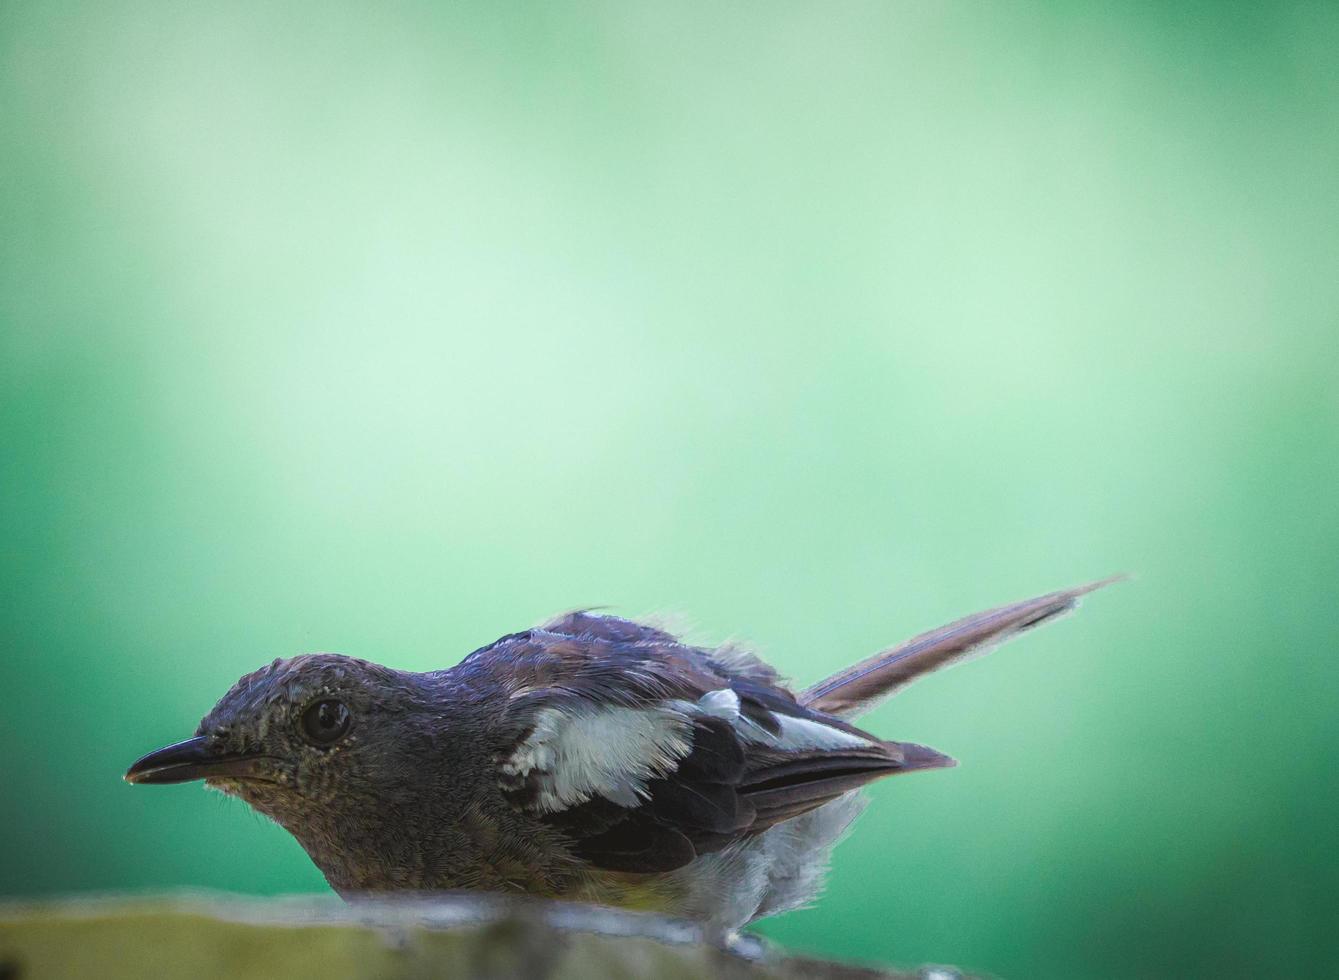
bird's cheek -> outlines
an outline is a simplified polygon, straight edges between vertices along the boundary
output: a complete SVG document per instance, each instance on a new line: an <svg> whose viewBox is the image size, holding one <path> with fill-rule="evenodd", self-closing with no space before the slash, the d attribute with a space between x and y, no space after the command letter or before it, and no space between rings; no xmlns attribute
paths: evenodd
<svg viewBox="0 0 1339 980"><path fill-rule="evenodd" d="M333 799L338 793L340 780L338 769L330 764L330 760L319 758L304 761L293 770L291 777L291 786L306 799L319 802Z"/></svg>
<svg viewBox="0 0 1339 980"><path fill-rule="evenodd" d="M284 765L276 768L272 774L273 783L284 790L297 791L300 787L300 770L296 767Z"/></svg>

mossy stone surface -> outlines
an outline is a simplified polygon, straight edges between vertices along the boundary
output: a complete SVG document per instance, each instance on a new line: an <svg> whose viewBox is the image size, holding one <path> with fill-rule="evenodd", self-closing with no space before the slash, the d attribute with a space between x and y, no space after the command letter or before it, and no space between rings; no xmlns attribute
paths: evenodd
<svg viewBox="0 0 1339 980"><path fill-rule="evenodd" d="M696 940L690 923L592 908L524 902L498 902L457 896L349 907L317 900L194 897L77 899L0 906L0 980L52 980L75 977L124 978L291 978L295 980L407 980L421 978L549 978L563 980L630 977L672 980L703 978L911 978L956 980L964 975L947 968L925 968L905 974L789 957L765 951L753 958Z"/></svg>

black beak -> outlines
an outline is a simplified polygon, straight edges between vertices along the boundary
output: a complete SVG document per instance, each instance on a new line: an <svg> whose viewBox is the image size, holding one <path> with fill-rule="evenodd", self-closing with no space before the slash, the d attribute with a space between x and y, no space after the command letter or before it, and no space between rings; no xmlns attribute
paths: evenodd
<svg viewBox="0 0 1339 980"><path fill-rule="evenodd" d="M125 780L133 784L171 784L216 777L245 778L265 778L259 766L267 757L256 755L221 754L209 748L207 737L197 736L155 751L136 761L125 773Z"/></svg>

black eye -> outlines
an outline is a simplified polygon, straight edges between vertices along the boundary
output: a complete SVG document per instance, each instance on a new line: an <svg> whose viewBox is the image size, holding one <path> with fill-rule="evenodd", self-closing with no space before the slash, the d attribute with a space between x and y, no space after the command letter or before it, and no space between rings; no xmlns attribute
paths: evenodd
<svg viewBox="0 0 1339 980"><path fill-rule="evenodd" d="M335 700L322 700L311 705L303 711L300 722L303 735L311 743L318 746L330 746L347 732L351 723L351 715L348 709L342 702Z"/></svg>

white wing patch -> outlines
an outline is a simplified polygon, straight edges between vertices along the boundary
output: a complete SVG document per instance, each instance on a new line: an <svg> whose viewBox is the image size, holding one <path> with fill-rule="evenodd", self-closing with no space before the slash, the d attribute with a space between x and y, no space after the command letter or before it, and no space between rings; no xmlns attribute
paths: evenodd
<svg viewBox="0 0 1339 980"><path fill-rule="evenodd" d="M679 761L691 751L690 721L683 713L669 705L646 708L608 706L572 709L545 708L538 711L532 732L501 767L506 775L535 778L538 789L536 805L542 812L555 812L584 802L598 795L627 808L637 807L647 796L646 781L672 772Z"/></svg>
<svg viewBox="0 0 1339 980"><path fill-rule="evenodd" d="M818 721L774 712L768 712L779 726L779 731L773 734L741 713L739 699L735 691L726 688L710 692L699 699L696 706L697 712L730 721L740 738L755 744L766 744L785 751L836 750L851 748L867 748L873 743L854 734Z"/></svg>
<svg viewBox="0 0 1339 980"><path fill-rule="evenodd" d="M770 712L779 730L774 734L741 713L738 694L727 688L708 692L696 702L674 700L643 708L618 706L546 707L537 712L531 733L500 766L503 775L530 780L536 788L535 808L548 814L578 805L598 795L624 807L635 808L648 798L647 782L671 773L692 749L692 718L706 716L729 721L741 741L792 752L869 748L876 743L816 720Z"/></svg>
<svg viewBox="0 0 1339 980"><path fill-rule="evenodd" d="M740 703L737 693L728 687L706 693L697 701L697 709L704 714L736 723L740 716Z"/></svg>
<svg viewBox="0 0 1339 980"><path fill-rule="evenodd" d="M773 713L780 726L780 732L774 737L777 747L793 751L814 750L836 750L848 748L868 748L872 743L868 740L818 721L781 714Z"/></svg>

